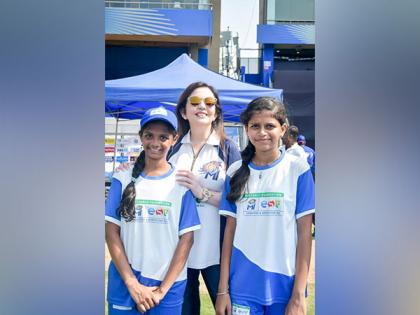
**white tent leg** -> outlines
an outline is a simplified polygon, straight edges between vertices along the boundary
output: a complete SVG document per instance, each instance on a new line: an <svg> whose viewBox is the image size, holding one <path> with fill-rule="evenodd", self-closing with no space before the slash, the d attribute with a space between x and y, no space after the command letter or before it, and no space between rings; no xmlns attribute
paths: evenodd
<svg viewBox="0 0 420 315"><path fill-rule="evenodd" d="M113 166L112 171L114 174L115 168L116 157L117 149L117 141L118 131L119 115L117 115L116 120L115 138L114 141L114 153Z"/></svg>

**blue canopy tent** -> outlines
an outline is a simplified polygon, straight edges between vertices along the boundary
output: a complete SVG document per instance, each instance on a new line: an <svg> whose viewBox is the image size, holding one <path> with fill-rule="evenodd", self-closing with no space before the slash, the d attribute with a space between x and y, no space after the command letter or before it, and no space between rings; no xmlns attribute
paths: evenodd
<svg viewBox="0 0 420 315"><path fill-rule="evenodd" d="M174 110L179 97L183 90L192 82L201 81L205 82L215 87L218 91L224 114L224 120L227 122L239 122L239 116L249 102L253 99L260 96L270 96L282 100L283 94L281 89L272 89L246 83L229 78L207 69L198 64L185 54L182 55L165 67L142 75L113 80L107 80L105 84L105 109L106 115L117 118L134 119L140 119L145 111L150 108L162 105L171 110Z"/></svg>

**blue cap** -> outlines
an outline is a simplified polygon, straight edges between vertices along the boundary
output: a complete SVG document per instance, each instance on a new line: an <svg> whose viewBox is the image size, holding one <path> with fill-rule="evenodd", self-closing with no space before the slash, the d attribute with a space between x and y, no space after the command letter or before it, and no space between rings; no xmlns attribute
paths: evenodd
<svg viewBox="0 0 420 315"><path fill-rule="evenodd" d="M297 138L297 142L299 143L300 142L306 141L305 137L303 135L299 135Z"/></svg>
<svg viewBox="0 0 420 315"><path fill-rule="evenodd" d="M169 123L176 131L177 129L177 119L174 113L168 110L161 106L161 107L152 108L146 111L141 120L140 123L141 129L146 124L152 121L161 121Z"/></svg>

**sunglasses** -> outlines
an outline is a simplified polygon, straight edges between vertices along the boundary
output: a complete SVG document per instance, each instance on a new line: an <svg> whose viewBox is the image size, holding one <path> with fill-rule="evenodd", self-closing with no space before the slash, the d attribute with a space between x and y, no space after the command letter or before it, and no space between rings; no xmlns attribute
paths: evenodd
<svg viewBox="0 0 420 315"><path fill-rule="evenodd" d="M208 97L202 98L198 96L192 96L188 98L189 103L193 106L197 106L203 101L204 101L205 105L211 107L217 104L217 99L213 97Z"/></svg>

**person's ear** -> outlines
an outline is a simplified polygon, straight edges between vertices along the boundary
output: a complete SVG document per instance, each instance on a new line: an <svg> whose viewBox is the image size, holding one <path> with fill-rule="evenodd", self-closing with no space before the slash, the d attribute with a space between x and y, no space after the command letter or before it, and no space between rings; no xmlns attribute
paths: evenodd
<svg viewBox="0 0 420 315"><path fill-rule="evenodd" d="M175 143L178 139L178 134L176 134L175 136L174 134L173 140Z"/></svg>
<svg viewBox="0 0 420 315"><path fill-rule="evenodd" d="M288 126L285 122L282 126L281 124L281 136L282 138L285 134L288 128Z"/></svg>
<svg viewBox="0 0 420 315"><path fill-rule="evenodd" d="M244 126L246 134L248 137L248 126L246 125Z"/></svg>
<svg viewBox="0 0 420 315"><path fill-rule="evenodd" d="M184 107L180 112L182 117L184 120L188 120L186 116L186 110Z"/></svg>

